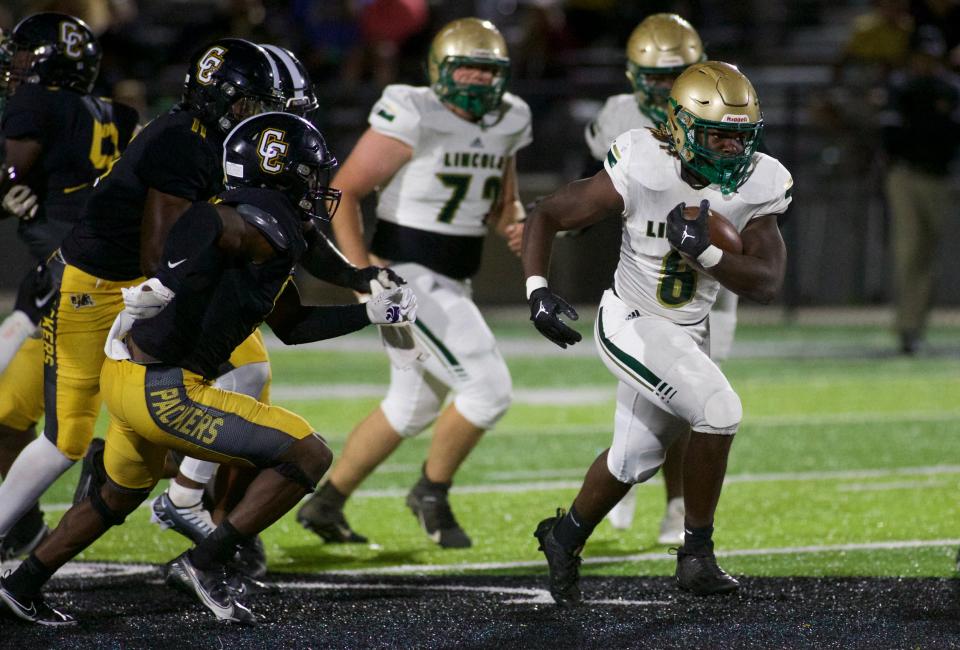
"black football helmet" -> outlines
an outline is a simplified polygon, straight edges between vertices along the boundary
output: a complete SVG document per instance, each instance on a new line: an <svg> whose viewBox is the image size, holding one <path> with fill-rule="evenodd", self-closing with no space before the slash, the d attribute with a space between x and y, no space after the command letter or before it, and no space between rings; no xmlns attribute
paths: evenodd
<svg viewBox="0 0 960 650"><path fill-rule="evenodd" d="M312 122L311 117L318 108L318 101L313 89L307 70L295 55L287 49L269 44L260 44L272 58L279 72L281 91L285 100L284 111L300 116Z"/></svg>
<svg viewBox="0 0 960 650"><path fill-rule="evenodd" d="M5 94L13 92L18 84L24 83L37 84L71 89L84 94L90 93L98 73L102 52L100 45L93 33L83 21L63 13L45 12L31 15L18 23L0 45L0 86Z"/></svg>
<svg viewBox="0 0 960 650"><path fill-rule="evenodd" d="M201 122L226 134L243 119L262 112L282 110L284 105L280 76L272 59L263 48L247 40L234 38L223 38L215 41L197 51L191 59L184 83L183 103L198 114Z"/></svg>
<svg viewBox="0 0 960 650"><path fill-rule="evenodd" d="M329 150L321 133L305 119L289 113L267 112L245 119L227 135L224 145L224 160L225 186L229 189L244 187L266 188L281 191L301 210L304 218L316 218L327 221L332 218L340 202L341 192L329 186L331 174L339 163Z"/></svg>

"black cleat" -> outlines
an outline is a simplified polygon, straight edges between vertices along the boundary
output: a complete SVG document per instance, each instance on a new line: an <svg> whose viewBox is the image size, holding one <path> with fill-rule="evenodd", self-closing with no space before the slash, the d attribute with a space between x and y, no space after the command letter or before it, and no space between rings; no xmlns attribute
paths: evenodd
<svg viewBox="0 0 960 650"><path fill-rule="evenodd" d="M322 489L310 497L307 501L299 510L296 517L298 522L306 529L318 535L327 543L367 543L368 539L354 531L346 520L341 506L331 502L325 498Z"/></svg>
<svg viewBox="0 0 960 650"><path fill-rule="evenodd" d="M678 586L683 590L699 595L706 595L730 593L739 589L739 582L718 566L711 544L709 548L703 551L687 552L682 547L677 549L677 565L675 576Z"/></svg>
<svg viewBox="0 0 960 650"><path fill-rule="evenodd" d="M570 553L557 540L553 532L555 526L565 514L563 509L558 508L556 516L542 520L538 525L534 533L540 544L538 549L544 552L547 560L549 571L549 590L556 603L562 607L570 607L579 605L582 601L582 596L579 586L579 568L582 560L578 552Z"/></svg>
<svg viewBox="0 0 960 650"><path fill-rule="evenodd" d="M0 578L0 600L16 617L39 625L50 626L66 626L76 624L76 619L51 607L46 603L41 595L30 597L15 596L5 585L3 578Z"/></svg>
<svg viewBox="0 0 960 650"><path fill-rule="evenodd" d="M956 569L959 573L960 571L960 548L958 548L958 552L957 553L955 563L956 561Z"/></svg>
<svg viewBox="0 0 960 650"><path fill-rule="evenodd" d="M430 539L443 548L469 548L473 542L456 521L449 504L448 493L450 485L431 482L424 477L411 489L406 498L406 503Z"/></svg>
<svg viewBox="0 0 960 650"><path fill-rule="evenodd" d="M206 571L197 568L192 562L187 551L168 563L166 567L166 582L171 586L194 595L219 619L249 625L256 624L256 618L247 607L236 601L236 598L245 592L236 575L231 575L225 567Z"/></svg>
<svg viewBox="0 0 960 650"><path fill-rule="evenodd" d="M82 461L80 478L73 498L73 504L75 505L87 499L94 490L99 490L106 481L106 473L103 462L103 457L105 442L99 438L93 438Z"/></svg>
<svg viewBox="0 0 960 650"><path fill-rule="evenodd" d="M0 562L16 558L26 557L38 546L49 533L49 528L45 525L43 514L38 505L34 504L10 530L8 534L0 542Z"/></svg>

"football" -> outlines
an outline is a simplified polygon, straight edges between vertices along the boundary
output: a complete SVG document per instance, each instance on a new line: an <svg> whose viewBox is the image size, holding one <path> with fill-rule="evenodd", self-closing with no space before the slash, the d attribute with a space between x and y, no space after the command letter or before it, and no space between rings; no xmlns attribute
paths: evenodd
<svg viewBox="0 0 960 650"><path fill-rule="evenodd" d="M725 217L712 209L709 209L708 221L711 243L724 251L738 254L742 254L742 241L739 233L735 226ZM699 206L689 206L684 209L684 218L691 221L695 220L699 211Z"/></svg>

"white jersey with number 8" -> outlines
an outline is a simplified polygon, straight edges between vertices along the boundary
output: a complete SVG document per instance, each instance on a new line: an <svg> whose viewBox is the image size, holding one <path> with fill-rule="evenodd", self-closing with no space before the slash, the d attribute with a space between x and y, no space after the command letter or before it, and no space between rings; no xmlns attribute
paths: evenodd
<svg viewBox="0 0 960 650"><path fill-rule="evenodd" d="M773 158L761 153L754 154L754 171L736 193L723 195L716 184L696 190L680 178L680 160L668 151L665 142L657 139L649 129L637 129L618 135L604 159L604 166L624 204L624 226L619 263L615 275L615 288L620 298L631 308L639 309L642 315L658 315L679 324L695 324L706 317L714 301L720 285L716 280L691 268L671 247L666 237L666 217L678 203L685 202L687 206L697 206L703 198L709 200L711 208L725 217L741 232L755 217L783 213L791 202L792 177L783 165Z"/></svg>
<svg viewBox="0 0 960 650"><path fill-rule="evenodd" d="M486 232L485 219L499 196L506 160L532 141L530 109L522 99L509 93L504 94L502 107L496 121L489 114L482 123L474 123L459 117L441 103L430 88L391 84L374 106L368 118L371 127L378 132L406 143L413 148L413 158L380 189L377 210L378 219L408 227L450 235L467 236L483 236Z"/></svg>

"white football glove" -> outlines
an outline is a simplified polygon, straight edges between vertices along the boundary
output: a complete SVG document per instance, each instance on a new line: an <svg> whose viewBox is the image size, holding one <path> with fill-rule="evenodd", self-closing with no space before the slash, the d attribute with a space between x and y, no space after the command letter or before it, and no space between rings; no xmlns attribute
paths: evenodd
<svg viewBox="0 0 960 650"><path fill-rule="evenodd" d="M18 184L12 186L2 200L2 206L4 210L16 217L23 220L29 220L35 217L38 210L38 197L28 185Z"/></svg>
<svg viewBox="0 0 960 650"><path fill-rule="evenodd" d="M385 290L371 297L366 303L366 310L371 323L378 325L397 325L415 322L416 318L417 302L416 297L412 290L404 285L393 289Z"/></svg>
<svg viewBox="0 0 960 650"><path fill-rule="evenodd" d="M136 286L121 289L126 311L136 319L143 319L152 317L159 313L174 297L174 292L167 288L156 278L151 278Z"/></svg>

